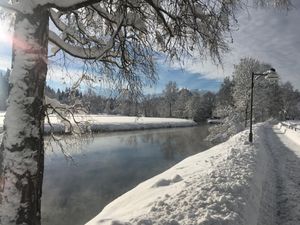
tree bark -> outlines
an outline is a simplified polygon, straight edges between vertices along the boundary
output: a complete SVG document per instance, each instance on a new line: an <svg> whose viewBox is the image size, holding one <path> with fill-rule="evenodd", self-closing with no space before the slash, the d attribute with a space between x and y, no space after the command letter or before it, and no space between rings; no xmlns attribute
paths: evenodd
<svg viewBox="0 0 300 225"><path fill-rule="evenodd" d="M44 119L44 89L47 71L47 58L49 23L49 13L47 9L40 6L34 9L32 13L28 14L17 13L15 20L15 24L13 44L12 70L9 81L10 83L10 89L8 101L8 106L5 118L3 140L1 146L2 159L0 163L0 224L11 225L41 225L41 202L44 162L44 143L43 139Z"/></svg>

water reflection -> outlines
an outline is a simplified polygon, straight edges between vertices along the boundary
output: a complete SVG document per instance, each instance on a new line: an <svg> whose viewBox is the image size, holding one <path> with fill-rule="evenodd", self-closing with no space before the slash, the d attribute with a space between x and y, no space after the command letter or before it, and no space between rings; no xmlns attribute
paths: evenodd
<svg viewBox="0 0 300 225"><path fill-rule="evenodd" d="M120 142L131 146L136 147L141 144L145 144L156 145L161 150L163 154L165 159L169 159L172 160L176 154L183 156L190 155L199 152L199 149L205 149L211 144L202 140L208 135L207 128L204 124L203 126L199 127L188 128L178 129L169 129L167 133L166 130L153 131L145 133L138 135L134 134L129 136L120 137Z"/></svg>
<svg viewBox="0 0 300 225"><path fill-rule="evenodd" d="M64 159L61 154L56 153L56 150L47 154L45 166L45 176L43 194L43 225L82 225L100 212L103 207L118 196L124 193L135 186L142 181L147 179L165 170L178 162L188 156L204 150L208 148L210 144L202 140L208 135L206 126L199 127L126 132L114 133L95 135L93 142L78 150L71 148L71 154L75 164Z"/></svg>

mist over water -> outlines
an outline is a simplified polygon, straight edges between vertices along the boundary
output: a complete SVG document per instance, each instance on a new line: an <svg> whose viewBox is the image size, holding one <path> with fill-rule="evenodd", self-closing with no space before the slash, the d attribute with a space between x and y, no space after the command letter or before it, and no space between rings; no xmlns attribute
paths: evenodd
<svg viewBox="0 0 300 225"><path fill-rule="evenodd" d="M80 147L72 147L68 149L72 157L72 161L66 159L56 146L53 150L47 149L45 164L45 169L42 204L42 221L43 225L80 225L84 224L95 216L110 202L117 197L131 189L141 182L158 174L169 168L186 157L205 150L212 145L203 139L208 135L207 125L196 127L123 132L100 134L95 136Z"/></svg>

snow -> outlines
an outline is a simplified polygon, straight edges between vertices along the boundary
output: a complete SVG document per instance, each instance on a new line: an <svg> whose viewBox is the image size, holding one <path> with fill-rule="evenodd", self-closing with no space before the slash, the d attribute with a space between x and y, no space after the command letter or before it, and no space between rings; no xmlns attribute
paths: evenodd
<svg viewBox="0 0 300 225"><path fill-rule="evenodd" d="M2 6L18 11L29 14L32 13L33 13L33 9L40 5L55 5L58 7L69 7L75 4L84 3L82 2L87 2L87 0L27 0L17 1L15 0L11 1L5 0L1 0L0 2Z"/></svg>
<svg viewBox="0 0 300 225"><path fill-rule="evenodd" d="M276 174L277 180L276 178L277 193L276 191L277 207L277 216L278 214L277 224L292 225L298 225L300 220L300 193L299 189L300 181L300 137L292 136L288 132L283 132L279 125L273 129L275 133L268 132L268 136L270 147L274 160L274 167Z"/></svg>
<svg viewBox="0 0 300 225"><path fill-rule="evenodd" d="M300 220L300 192L299 188L300 180L300 133L293 128L299 125L298 121L285 121L273 127L268 123L254 125L254 144L249 144L248 139L248 130L244 131L234 136L227 141L208 150L187 158L168 170L150 179L143 182L133 189L116 199L105 207L102 212L85 225L129 225L133 224L144 225L211 225L215 224L246 225L271 225L275 224L298 225ZM154 118L99 115L75 115L80 119L90 122L96 127L101 126L101 130L136 129L172 126L193 125L192 121L170 118ZM60 124L56 117L50 118L54 124ZM4 113L0 113L0 118L4 116Z"/></svg>
<svg viewBox="0 0 300 225"><path fill-rule="evenodd" d="M119 116L103 115L84 115L76 114L74 117L76 121L83 123L89 124L92 131L116 131L137 130L146 129L163 128L180 127L195 126L196 124L194 121L185 119L171 118L140 117ZM64 124L60 119L55 116L50 116L50 121L54 129L54 132L63 132L67 130L67 124ZM0 113L0 132L3 128L3 121L5 113ZM45 128L45 132L48 133L52 130L50 126L46 121Z"/></svg>
<svg viewBox="0 0 300 225"><path fill-rule="evenodd" d="M222 123L222 120L220 119L207 119L207 123L212 124L218 124Z"/></svg>
<svg viewBox="0 0 300 225"><path fill-rule="evenodd" d="M75 120L83 122L81 123L86 123L90 124L90 129L93 131L116 131L137 130L144 129L163 128L178 127L193 126L197 124L191 120L172 118L165 118L143 117L116 116L96 115L75 115ZM52 124L54 124L56 128L60 129L65 126L55 117L50 118ZM49 131L47 125L46 126L46 132Z"/></svg>
<svg viewBox="0 0 300 225"><path fill-rule="evenodd" d="M8 102L7 115L10 115L5 118L6 124L10 124L8 125L6 130L7 134L7 141L6 145L9 147L20 144L23 140L24 136L30 137L34 137L38 136L38 132L36 126L31 126L32 118L25 118L25 106L30 104L34 99L33 97L28 97L27 94L28 85L26 82L28 74L28 70L32 69L34 65L34 59L36 58L36 54L32 53L28 53L31 48L39 48L36 43L32 36L34 34L36 26L31 24L29 20L25 18L17 23L15 26L15 40L14 44L17 46L15 51L15 55L14 59L15 63L10 76L9 77L9 83L13 85L10 91ZM24 135L20 135L20 130L24 131Z"/></svg>
<svg viewBox="0 0 300 225"><path fill-rule="evenodd" d="M1 133L3 129L4 121L5 112L0 112L0 133Z"/></svg>
<svg viewBox="0 0 300 225"><path fill-rule="evenodd" d="M294 142L296 142L299 146L300 144L300 121L285 121L279 124L278 125L278 130L279 128L281 132L283 132L285 136Z"/></svg>
<svg viewBox="0 0 300 225"><path fill-rule="evenodd" d="M260 139L256 134L257 144L252 145L247 142L247 132L242 132L224 143L216 146L206 151L188 158L184 160L168 170L142 183L135 188L121 196L105 207L101 213L85 225L104 225L117 224L121 225L140 224L158 224L173 225L180 224L184 225L203 224L229 224L233 225L250 224L257 224L260 218L259 210L262 205L262 188L269 175L269 170L266 168L269 154L265 151ZM263 133L263 126L255 127L255 133L259 134Z"/></svg>
<svg viewBox="0 0 300 225"><path fill-rule="evenodd" d="M281 122L281 125L285 126L298 132L300 132L300 120L289 120Z"/></svg>
<svg viewBox="0 0 300 225"><path fill-rule="evenodd" d="M280 130L279 126L273 126L267 124L257 124L254 128L254 144L249 144L248 139L248 131L244 131L234 136L227 141L208 150L187 158L168 170L140 184L136 187L113 201L104 208L101 213L85 225L129 225L133 224L142 225L209 225L217 224L227 225L268 225L279 224L298 225L300 220L300 193L299 189L300 177L300 147Z"/></svg>

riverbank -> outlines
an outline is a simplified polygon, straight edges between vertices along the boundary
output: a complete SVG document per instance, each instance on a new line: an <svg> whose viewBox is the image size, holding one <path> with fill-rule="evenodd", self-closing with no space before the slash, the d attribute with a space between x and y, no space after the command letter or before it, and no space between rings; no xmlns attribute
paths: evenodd
<svg viewBox="0 0 300 225"><path fill-rule="evenodd" d="M164 128L187 127L194 126L198 125L194 121L185 119L171 118L142 117L117 116L109 115L79 115L77 114L70 120L75 128L75 121L79 122L79 127L85 127L89 129L93 132L104 132L121 131L136 130L151 129ZM49 116L50 122L51 123L45 122L45 133L48 134L52 132L55 133L68 133L70 129L70 124L62 122L54 116ZM5 113L1 112L0 115L0 133L3 128L3 122Z"/></svg>
<svg viewBox="0 0 300 225"><path fill-rule="evenodd" d="M299 146L295 147L296 143L285 145L289 140L278 128L273 128L267 124L259 124L254 127L254 144L248 143L248 131L244 131L234 136L227 141L206 151L187 158L170 169L140 184L136 187L118 198L105 207L100 214L90 221L86 225L131 225L135 224L154 225L162 224L171 225L200 225L219 224L242 225L263 224L267 225L276 224L284 224L288 221L295 221L290 225L296 225L300 215L299 210L292 207L300 199L300 192L294 189L292 181L297 183L300 177L286 181L291 178L285 174L292 172L297 175L300 171L299 156ZM296 158L294 153L289 154L295 162L290 170L284 171L280 165L292 164L285 161L290 158L284 154L298 150ZM281 205L283 196L290 196L289 200ZM281 138L287 141L283 145Z"/></svg>

